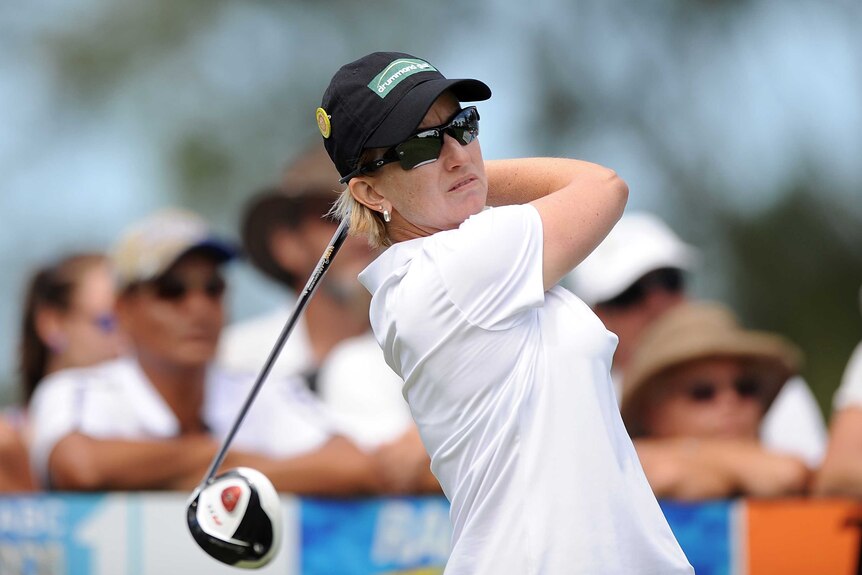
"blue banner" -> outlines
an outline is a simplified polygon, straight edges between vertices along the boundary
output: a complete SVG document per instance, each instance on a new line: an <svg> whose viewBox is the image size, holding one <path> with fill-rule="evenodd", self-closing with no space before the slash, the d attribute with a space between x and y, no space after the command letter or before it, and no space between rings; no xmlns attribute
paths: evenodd
<svg viewBox="0 0 862 575"><path fill-rule="evenodd" d="M449 554L451 533L448 502L442 497L421 497L360 500L302 499L300 512L302 550L301 575L363 575L421 573L441 573Z"/></svg>

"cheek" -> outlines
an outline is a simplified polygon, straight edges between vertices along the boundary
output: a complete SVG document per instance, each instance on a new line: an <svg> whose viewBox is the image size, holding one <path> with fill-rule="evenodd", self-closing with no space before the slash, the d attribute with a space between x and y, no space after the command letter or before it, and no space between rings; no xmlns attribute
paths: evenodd
<svg viewBox="0 0 862 575"><path fill-rule="evenodd" d="M699 435L707 430L711 425L709 416L695 406L686 401L668 398L662 401L654 403L645 413L644 425L649 436L667 438Z"/></svg>

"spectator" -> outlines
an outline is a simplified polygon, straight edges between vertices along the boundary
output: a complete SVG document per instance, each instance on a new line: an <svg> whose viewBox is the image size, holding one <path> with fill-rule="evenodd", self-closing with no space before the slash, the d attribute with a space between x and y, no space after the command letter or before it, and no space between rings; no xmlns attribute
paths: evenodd
<svg viewBox="0 0 862 575"><path fill-rule="evenodd" d="M801 355L795 347L777 335L743 329L728 309L712 303L684 303L667 312L644 333L624 376L621 410L626 425L633 438L646 475L658 497L693 499L741 496L778 496L802 493L806 485L808 470L801 458L771 452L759 442L758 431L763 415L789 377L797 372Z"/></svg>
<svg viewBox="0 0 862 575"><path fill-rule="evenodd" d="M371 260L373 252L364 240L351 236L346 240L275 363L273 373L280 375L301 374L326 405L341 430L364 451L375 454L378 473L388 490L397 492L438 491L440 486L430 471L430 460L417 434L406 402L401 394L402 380L386 365L382 352L371 334L368 316L369 293L357 280L357 275ZM292 162L283 175L281 187L260 193L248 203L241 227L245 251L257 268L295 295L302 289L335 231L337 223L326 216L341 186L338 174L324 149L316 145ZM227 327L219 353L219 363L231 371L258 372L293 309L286 305L270 313Z"/></svg>
<svg viewBox="0 0 862 575"><path fill-rule="evenodd" d="M844 372L840 386L835 394L833 404L833 414L830 426L830 436L827 453L814 482L814 493L826 495L862 497L862 341L853 352ZM860 303L862 303L862 290L860 290Z"/></svg>
<svg viewBox="0 0 862 575"><path fill-rule="evenodd" d="M122 238L113 255L118 279L117 317L131 344L132 355L88 368L61 371L47 378L37 389L32 401L33 448L30 456L40 481L57 489L188 489L200 482L217 448L217 442L226 432L248 390L251 378L227 375L211 367L224 317L222 296L226 286L219 269L235 255L232 246L211 235L203 221L188 212L167 211L137 224ZM267 474L279 490L303 493L349 494L376 489L372 461L330 427L322 410L304 386L295 380L271 380L265 385L232 444L239 450L229 453L224 466L249 465Z"/></svg>
<svg viewBox="0 0 862 575"><path fill-rule="evenodd" d="M65 368L89 366L118 356L122 349L122 341L118 331L114 314L114 287L109 262L103 254L85 253L64 257L54 264L37 270L33 275L28 287L21 326L20 347L20 367L24 403L29 401L38 383L46 376Z"/></svg>
<svg viewBox="0 0 862 575"><path fill-rule="evenodd" d="M25 298L19 345L19 368L21 376L22 399L25 405L29 402L36 387L45 376L68 367L91 365L117 356L121 349L121 342L113 312L114 298L112 278L106 256L95 253L82 253L67 256L34 272L29 282ZM26 408L8 414L8 421L0 421L0 490L27 491L35 487L29 466L26 447L19 433L26 418Z"/></svg>
<svg viewBox="0 0 862 575"><path fill-rule="evenodd" d="M614 357L612 373L619 393L621 380L645 330L666 312L689 300L687 290L688 276L699 258L696 250L682 241L663 221L651 214L643 212L631 212L624 215L601 245L563 281L592 308L608 329L620 338ZM763 442L771 449L801 456L811 468L818 467L825 449L827 428L814 395L804 380L796 374L783 388L764 419L760 431Z"/></svg>
<svg viewBox="0 0 862 575"><path fill-rule="evenodd" d="M337 223L326 216L341 187L338 175L324 151L317 146L296 159L284 173L281 186L262 192L248 202L241 225L244 248L252 263L268 276L295 295L300 293L337 227ZM314 391L317 372L332 348L346 338L362 334L369 329L367 313L369 296L356 279L357 274L372 260L372 251L365 242L356 238L347 238L316 293L309 303L273 368L275 375L303 374ZM258 372L293 309L292 303L274 311L228 327L220 347L218 361L226 369L242 372Z"/></svg>

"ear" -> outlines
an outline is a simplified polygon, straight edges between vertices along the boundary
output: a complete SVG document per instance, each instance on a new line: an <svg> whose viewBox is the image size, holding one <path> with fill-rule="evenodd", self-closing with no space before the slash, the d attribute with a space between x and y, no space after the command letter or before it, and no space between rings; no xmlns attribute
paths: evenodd
<svg viewBox="0 0 862 575"><path fill-rule="evenodd" d="M374 182L369 178L358 176L350 180L348 185L351 194L354 199L376 213L385 210L393 211L391 205L380 192Z"/></svg>

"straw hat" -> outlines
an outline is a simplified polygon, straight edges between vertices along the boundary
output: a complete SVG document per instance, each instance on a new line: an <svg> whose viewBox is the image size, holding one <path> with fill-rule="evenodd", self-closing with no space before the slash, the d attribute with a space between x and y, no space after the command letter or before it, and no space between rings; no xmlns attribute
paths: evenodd
<svg viewBox="0 0 862 575"><path fill-rule="evenodd" d="M339 182L339 175L323 146L317 144L294 159L283 173L280 184L260 191L247 202L241 221L241 235L245 252L255 266L273 279L290 287L303 278L296 278L287 270L281 267L272 251L271 241L272 233L280 226L297 227L305 216L310 214L323 218L344 187Z"/></svg>
<svg viewBox="0 0 862 575"><path fill-rule="evenodd" d="M781 336L763 332L744 329L730 310L720 304L705 302L691 302L678 305L662 316L644 335L624 376L621 411L632 436L641 433L640 411L648 389L660 383L660 375L673 368L695 360L720 357L729 357L744 360L752 367L752 374L764 384L765 391L762 398L764 410L768 408L786 381L798 372L801 362L801 351Z"/></svg>

